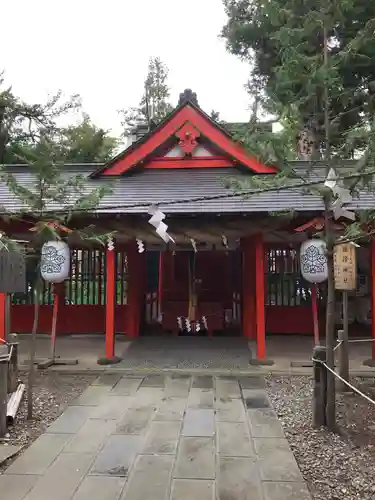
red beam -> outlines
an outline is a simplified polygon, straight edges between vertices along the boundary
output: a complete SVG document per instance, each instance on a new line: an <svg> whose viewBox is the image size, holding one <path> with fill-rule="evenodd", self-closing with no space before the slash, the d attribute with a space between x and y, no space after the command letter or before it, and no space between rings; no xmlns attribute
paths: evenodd
<svg viewBox="0 0 375 500"><path fill-rule="evenodd" d="M145 168L150 169L172 169L195 168L226 168L235 166L234 162L229 159L225 158L199 158L195 157L190 159L183 157L181 158L172 158L174 159L166 158L156 159L151 161L145 165Z"/></svg>

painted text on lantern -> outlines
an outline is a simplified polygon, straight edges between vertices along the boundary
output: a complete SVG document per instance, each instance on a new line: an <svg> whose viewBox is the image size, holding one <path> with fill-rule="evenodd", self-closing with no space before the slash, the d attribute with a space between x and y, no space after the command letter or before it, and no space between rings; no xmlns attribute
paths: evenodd
<svg viewBox="0 0 375 500"><path fill-rule="evenodd" d="M49 282L56 283L62 282L69 277L70 263L70 251L68 245L62 241L49 241L43 245L41 253L41 275L44 280Z"/></svg>
<svg viewBox="0 0 375 500"><path fill-rule="evenodd" d="M328 276L328 270L326 252L326 245L324 241L320 239L315 238L303 242L300 249L300 253L301 275L308 281L314 283L320 283L326 280Z"/></svg>

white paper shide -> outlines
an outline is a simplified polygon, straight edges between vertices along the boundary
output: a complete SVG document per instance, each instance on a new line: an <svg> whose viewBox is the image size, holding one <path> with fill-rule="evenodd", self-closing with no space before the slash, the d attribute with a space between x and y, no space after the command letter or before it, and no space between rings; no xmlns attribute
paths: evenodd
<svg viewBox="0 0 375 500"><path fill-rule="evenodd" d="M308 282L315 283L320 283L326 280L328 276L328 270L326 252L326 245L324 241L317 238L313 238L302 243L300 250L300 256L301 274Z"/></svg>
<svg viewBox="0 0 375 500"><path fill-rule="evenodd" d="M70 265L70 250L68 245L62 241L49 241L44 244L41 251L41 276L45 281L55 283L61 283L69 277Z"/></svg>

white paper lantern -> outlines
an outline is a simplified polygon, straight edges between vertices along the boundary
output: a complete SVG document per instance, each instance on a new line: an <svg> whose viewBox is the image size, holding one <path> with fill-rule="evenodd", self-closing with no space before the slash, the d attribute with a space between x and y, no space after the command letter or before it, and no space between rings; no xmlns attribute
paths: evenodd
<svg viewBox="0 0 375 500"><path fill-rule="evenodd" d="M55 283L60 283L67 279L69 275L70 265L70 250L67 244L62 241L49 241L43 245L41 253L41 276L45 281Z"/></svg>
<svg viewBox="0 0 375 500"><path fill-rule="evenodd" d="M326 245L324 241L316 238L303 242L300 249L300 260L302 276L309 282L314 283L320 283L326 280L328 276L328 270L326 252Z"/></svg>

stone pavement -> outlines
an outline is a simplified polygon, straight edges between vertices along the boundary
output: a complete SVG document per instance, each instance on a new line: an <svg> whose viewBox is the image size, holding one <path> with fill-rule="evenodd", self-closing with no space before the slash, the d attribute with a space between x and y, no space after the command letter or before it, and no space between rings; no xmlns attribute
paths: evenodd
<svg viewBox="0 0 375 500"><path fill-rule="evenodd" d="M0 500L239 500L307 500L311 499L276 415L272 409L264 387L264 379L256 377L231 378L227 377L150 375L144 378L119 374L102 374L78 399L76 399L33 445L24 452L0 477Z"/></svg>

